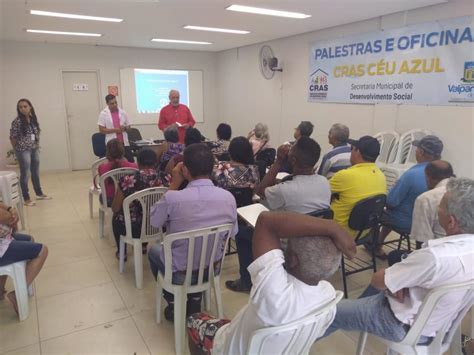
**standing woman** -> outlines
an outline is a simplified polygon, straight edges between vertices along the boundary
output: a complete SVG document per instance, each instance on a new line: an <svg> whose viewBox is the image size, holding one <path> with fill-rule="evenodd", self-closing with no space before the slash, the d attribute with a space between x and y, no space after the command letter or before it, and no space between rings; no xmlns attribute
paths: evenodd
<svg viewBox="0 0 474 355"><path fill-rule="evenodd" d="M43 193L40 183L39 172L39 141L40 127L33 106L29 100L23 98L18 101L17 106L17 118L12 122L10 132L10 140L20 166L20 183L25 205L30 206L34 206L35 202L31 200L28 189L28 182L31 171L31 177L34 190L38 199L46 200L51 198Z"/></svg>

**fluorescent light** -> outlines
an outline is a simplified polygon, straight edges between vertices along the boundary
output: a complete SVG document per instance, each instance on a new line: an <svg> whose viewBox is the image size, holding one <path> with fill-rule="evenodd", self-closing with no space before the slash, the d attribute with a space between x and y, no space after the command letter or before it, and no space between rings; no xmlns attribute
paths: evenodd
<svg viewBox="0 0 474 355"><path fill-rule="evenodd" d="M57 17L73 19L90 20L96 21L117 22L123 22L123 19L114 18L102 17L89 16L72 14L53 12L44 11L36 10L30 10L30 14L35 15L44 16Z"/></svg>
<svg viewBox="0 0 474 355"><path fill-rule="evenodd" d="M228 29L216 28L209 27L195 26L188 25L183 27L186 29L207 31L218 32L228 33L237 34L246 34L250 33L249 31L239 30Z"/></svg>
<svg viewBox="0 0 474 355"><path fill-rule="evenodd" d="M188 44L195 44L210 45L213 43L209 42L195 41L182 40L166 39L154 38L150 40L154 42L177 43Z"/></svg>
<svg viewBox="0 0 474 355"><path fill-rule="evenodd" d="M26 32L35 33L49 34L62 35L81 36L96 37L100 37L103 35L101 34L91 33L71 32L57 31L39 30L31 29L27 29Z"/></svg>
<svg viewBox="0 0 474 355"><path fill-rule="evenodd" d="M232 5L228 7L227 6L226 10L241 12L251 13L256 14L276 16L283 17L302 19L307 18L312 16L301 13L284 11L276 10L261 8L246 6L236 5Z"/></svg>

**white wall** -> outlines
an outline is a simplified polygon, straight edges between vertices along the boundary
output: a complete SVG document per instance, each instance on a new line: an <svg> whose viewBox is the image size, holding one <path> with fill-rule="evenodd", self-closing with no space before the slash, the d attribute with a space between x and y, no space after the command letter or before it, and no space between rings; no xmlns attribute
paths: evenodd
<svg viewBox="0 0 474 355"><path fill-rule="evenodd" d="M6 161L6 153L9 148L9 144L7 138L3 132L6 132L6 125L2 118L3 110L3 89L4 85L3 74L3 56L4 52L3 47L3 43L4 42L0 41L0 170L4 169ZM2 18L3 8L3 4L0 0L0 18ZM0 23L0 32L2 29Z"/></svg>
<svg viewBox="0 0 474 355"><path fill-rule="evenodd" d="M234 135L246 135L253 127L255 123L260 121L269 124L271 140L275 146L289 139L292 135L294 127L302 120L311 120L315 125L315 132L313 136L321 145L324 151L328 150L327 135L329 127L336 122L345 123L351 130L351 136L356 137L366 134L373 134L379 131L391 129L401 132L414 128L423 128L430 129L444 141L445 147L443 157L453 163L457 175L474 177L474 124L474 108L464 107L437 107L433 106L326 104L308 103L306 93L310 42L384 29L402 27L406 25L474 14L473 0L453 0L449 3L383 17L286 38L269 42L284 69L283 73L276 73L272 80L264 80L260 73L258 63L258 55L261 44L225 51L218 54L218 67L217 71L218 87L219 119L232 125Z"/></svg>
<svg viewBox="0 0 474 355"><path fill-rule="evenodd" d="M205 136L214 137L217 123L217 107L214 100L217 93L216 82L216 53L109 47L5 41L2 43L4 53L3 62L0 66L3 70L3 78L0 82L5 82L4 92L0 94L1 99L3 96L4 109L0 111L0 141L2 152L8 139L8 129L16 114L15 107L17 100L21 97L28 97L35 107L42 128L41 143L41 170L64 170L70 168L67 152L65 110L61 70L99 70L101 86L101 97L105 97L108 85L120 85L119 70L126 67L203 70L204 110L204 122L196 125ZM145 138L163 137L156 125L137 126ZM84 143L84 149L91 149L90 141Z"/></svg>

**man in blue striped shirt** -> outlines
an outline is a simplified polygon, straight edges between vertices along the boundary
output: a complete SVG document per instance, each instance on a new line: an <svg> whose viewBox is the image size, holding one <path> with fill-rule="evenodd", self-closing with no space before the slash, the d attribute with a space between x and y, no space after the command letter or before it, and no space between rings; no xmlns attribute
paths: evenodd
<svg viewBox="0 0 474 355"><path fill-rule="evenodd" d="M327 153L326 153L323 158L318 170L318 174L324 176L329 179L337 172L351 166L350 160L351 148L347 142L349 138L349 128L342 124L336 123L330 128L328 138L330 143L334 148Z"/></svg>

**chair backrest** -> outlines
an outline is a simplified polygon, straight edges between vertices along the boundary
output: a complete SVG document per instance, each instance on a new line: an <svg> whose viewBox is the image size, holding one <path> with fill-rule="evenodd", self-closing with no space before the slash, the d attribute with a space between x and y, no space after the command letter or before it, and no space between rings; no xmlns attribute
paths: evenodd
<svg viewBox="0 0 474 355"><path fill-rule="evenodd" d="M105 158L100 158L95 161L94 162L91 167L92 180L93 182L94 187L98 188L98 168L101 164L106 162L107 160L107 158L103 157Z"/></svg>
<svg viewBox="0 0 474 355"><path fill-rule="evenodd" d="M395 163L401 164L412 163L416 163L416 159L415 155L416 149L417 148L412 145L413 141L418 140L431 133L430 131L421 129L413 129L402 134L399 140L397 154L395 159Z"/></svg>
<svg viewBox="0 0 474 355"><path fill-rule="evenodd" d="M5 204L10 205L14 205L21 201L22 197L19 183L19 179L17 173L13 171L2 171L0 174L0 200Z"/></svg>
<svg viewBox="0 0 474 355"><path fill-rule="evenodd" d="M362 200L356 203L352 210L350 215L348 224L350 228L359 232L356 238L356 242L360 236L365 230L377 227L381 216L384 210L386 199L386 195L380 194Z"/></svg>
<svg viewBox="0 0 474 355"><path fill-rule="evenodd" d="M333 209L332 211L331 208L326 208L328 209L323 209L314 211L306 214L313 217L315 217L325 219L333 219L334 215Z"/></svg>
<svg viewBox="0 0 474 355"><path fill-rule="evenodd" d="M99 158L102 158L106 156L106 152L105 135L101 133L97 132L92 135L92 145L94 154Z"/></svg>
<svg viewBox="0 0 474 355"><path fill-rule="evenodd" d="M108 179L112 180L116 192L118 184L120 178L126 175L133 175L139 169L129 168L117 168L119 169L114 169L100 176L99 181L99 185L101 189L102 203L104 205L106 205L107 199L105 184L105 181Z"/></svg>
<svg viewBox="0 0 474 355"><path fill-rule="evenodd" d="M253 188L248 187L246 188L232 188L227 190L235 197L237 208L247 206L253 203L253 198L254 192Z"/></svg>
<svg viewBox="0 0 474 355"><path fill-rule="evenodd" d="M333 300L313 311L310 315L285 325L260 329L254 332L250 337L247 354L266 354L275 353L275 342L277 342L279 350L277 354L308 354L310 348L318 337L325 331L319 328L319 319L321 315L334 309L343 296L342 291L336 291L336 296ZM266 345L270 345L269 349Z"/></svg>
<svg viewBox="0 0 474 355"><path fill-rule="evenodd" d="M450 292L466 291L464 298L460 304L452 306L454 307L458 306L457 310L452 313L457 315L451 323L443 324L441 328L437 331L436 335L428 346L427 354L439 354L443 353L442 348L442 344L450 344L457 329L460 325L462 320L472 305L474 297L474 279L467 282L443 286L432 289L425 298L420 308L413 324L405 337L401 342L414 348L422 335L421 333L441 298Z"/></svg>
<svg viewBox="0 0 474 355"><path fill-rule="evenodd" d="M139 203L141 207L142 215L141 233L140 235L142 239L145 238L158 236L163 234L162 227L153 227L150 222L151 217L151 213L150 211L154 204L158 202L168 189L165 187L152 187L134 193L123 200L123 207L126 231L127 235L132 236L132 230L130 210L131 203Z"/></svg>
<svg viewBox="0 0 474 355"><path fill-rule="evenodd" d="M380 145L380 153L377 159L377 163L389 163L389 159L392 151L397 144L400 137L398 133L393 131L388 131L384 132L379 132L373 136L379 141Z"/></svg>
<svg viewBox="0 0 474 355"><path fill-rule="evenodd" d="M165 270L164 281L170 285L172 282L172 247L174 242L187 243L187 264L185 279L183 285L187 287L191 286L193 270L193 265L198 262L199 264L197 282L192 285L198 287L205 282L210 280L216 275L220 273L225 254L224 252L233 227L232 223L215 226L176 233L166 235L163 242L163 246L165 259ZM216 255L223 255L220 259L216 261Z"/></svg>
<svg viewBox="0 0 474 355"><path fill-rule="evenodd" d="M127 131L129 142L133 142L137 141L142 140L142 136L140 132L137 128L132 128L134 127L130 128Z"/></svg>

